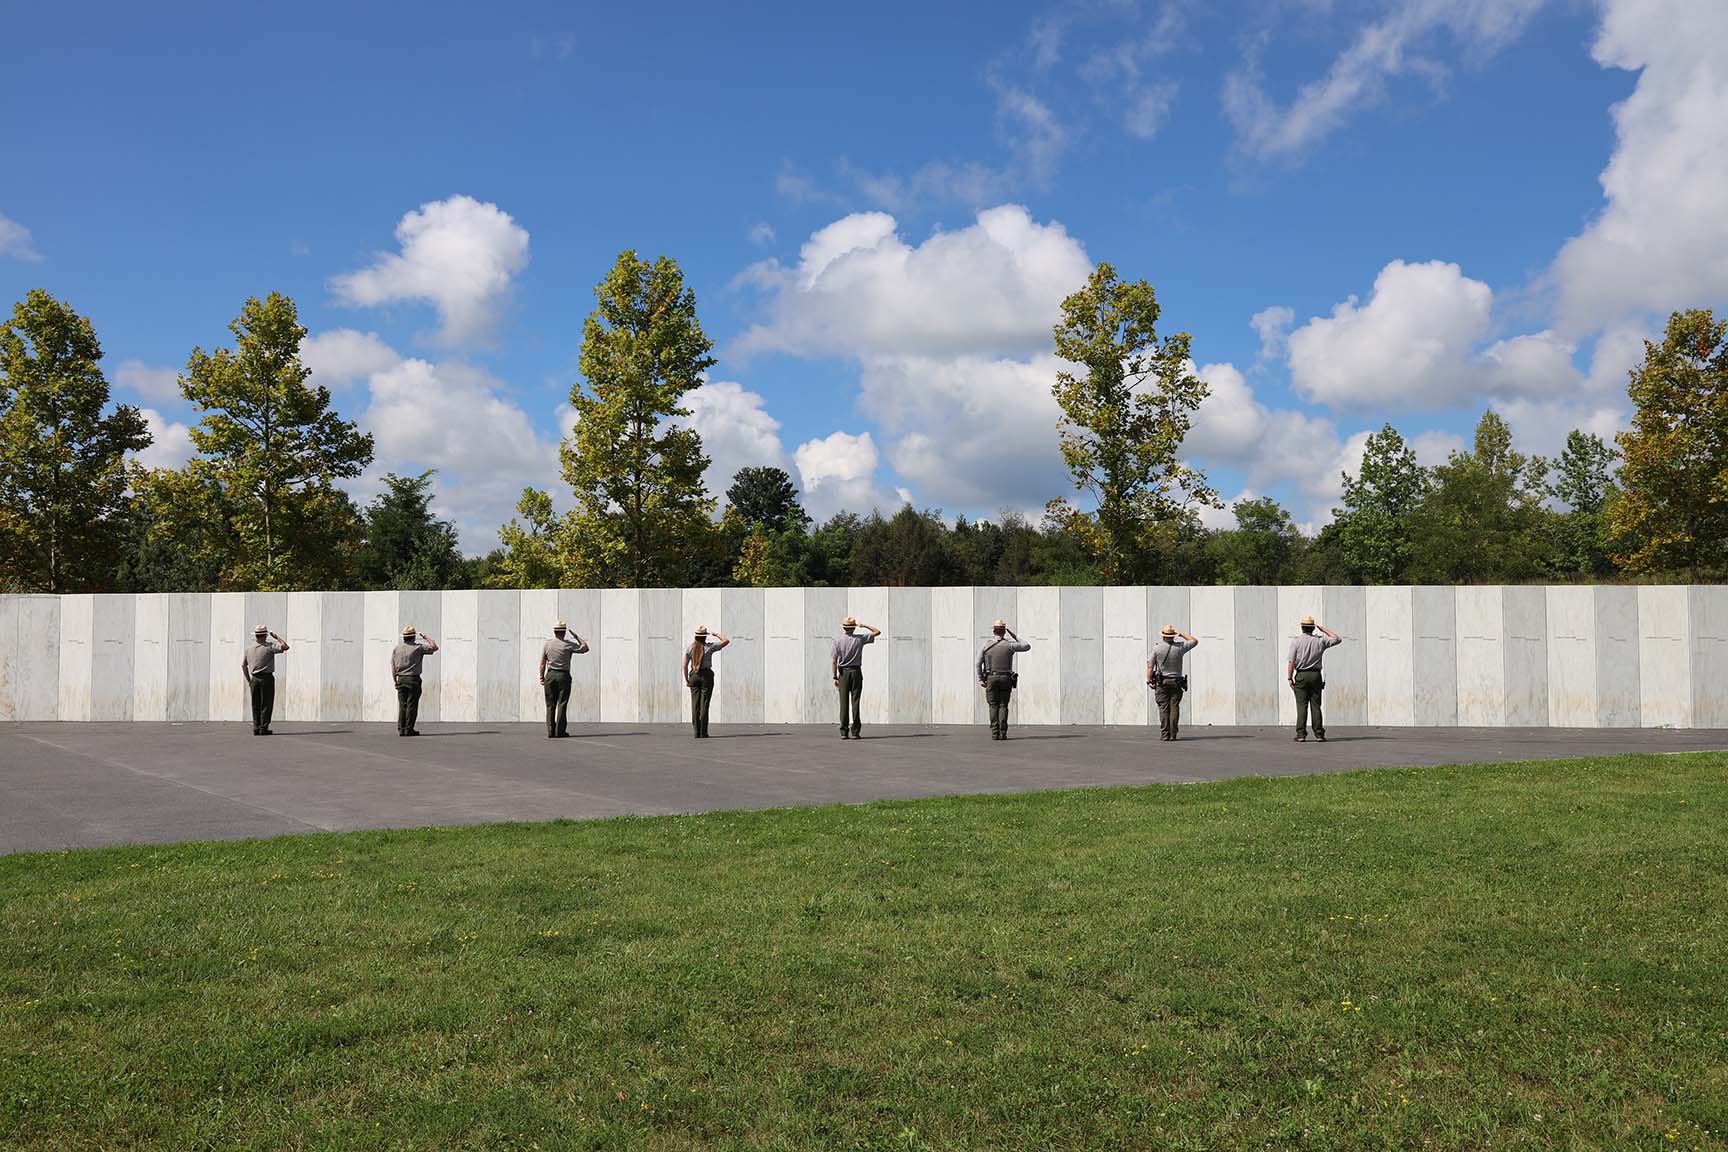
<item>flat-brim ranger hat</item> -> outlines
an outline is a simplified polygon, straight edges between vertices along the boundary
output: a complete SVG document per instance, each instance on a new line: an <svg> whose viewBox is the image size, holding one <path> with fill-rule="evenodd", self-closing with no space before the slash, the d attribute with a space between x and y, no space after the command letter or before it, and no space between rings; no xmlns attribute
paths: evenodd
<svg viewBox="0 0 1728 1152"><path fill-rule="evenodd" d="M698 625L693 635L700 636L707 636L709 633L705 625Z"/></svg>
<svg viewBox="0 0 1728 1152"><path fill-rule="evenodd" d="M410 637L416 634L416 628L411 625L403 627L401 635L404 637Z"/></svg>
<svg viewBox="0 0 1728 1152"><path fill-rule="evenodd" d="M993 622L992 629L1006 629L1007 625L1004 619L999 618Z"/></svg>
<svg viewBox="0 0 1728 1152"><path fill-rule="evenodd" d="M1161 631L1161 635L1167 637L1177 635L1177 629L1172 625L1165 625Z"/></svg>
<svg viewBox="0 0 1728 1152"><path fill-rule="evenodd" d="M255 635L267 635L269 630L266 625L260 624L253 631Z"/></svg>
<svg viewBox="0 0 1728 1152"><path fill-rule="evenodd" d="M1304 615L1300 622L1301 626L1315 626L1315 620L1312 615Z"/></svg>
<svg viewBox="0 0 1728 1152"><path fill-rule="evenodd" d="M848 629L854 628L858 625L856 621L852 616L847 616L842 622L842 627Z"/></svg>
<svg viewBox="0 0 1728 1152"><path fill-rule="evenodd" d="M553 631L563 631L567 630L567 623L562 620L558 620L553 627Z"/></svg>

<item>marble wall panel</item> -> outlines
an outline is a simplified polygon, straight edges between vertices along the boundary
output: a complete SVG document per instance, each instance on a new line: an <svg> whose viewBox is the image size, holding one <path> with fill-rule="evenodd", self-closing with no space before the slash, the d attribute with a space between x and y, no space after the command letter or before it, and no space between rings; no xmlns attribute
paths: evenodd
<svg viewBox="0 0 1728 1152"><path fill-rule="evenodd" d="M1603 727L1637 727L1640 723L1639 707L1640 687L1638 611L1637 587L1602 585L1595 588L1597 713L1597 724Z"/></svg>
<svg viewBox="0 0 1728 1152"><path fill-rule="evenodd" d="M1235 592L1235 663L1236 723L1246 725L1273 725L1278 721L1278 697L1286 688L1276 615L1278 590L1273 587L1236 587Z"/></svg>
<svg viewBox="0 0 1728 1152"><path fill-rule="evenodd" d="M133 671L133 696L130 718L136 721L164 721L166 717L169 643L167 601L165 595L145 594L135 596L132 663Z"/></svg>
<svg viewBox="0 0 1728 1152"><path fill-rule="evenodd" d="M1233 725L1237 723L1236 688L1236 609L1234 589L1227 587L1196 587L1189 590L1191 622L1190 633L1201 643L1184 666L1191 685L1185 703L1189 725Z"/></svg>
<svg viewBox="0 0 1728 1152"><path fill-rule="evenodd" d="M237 592L209 594L210 628L207 646L208 662L208 718L213 721L232 722L249 722L249 701L244 677L241 671L245 648L251 643L250 630L254 622L246 620L246 594Z"/></svg>
<svg viewBox="0 0 1728 1152"><path fill-rule="evenodd" d="M1419 586L1412 588L1412 611L1415 639L1413 653L1413 723L1420 726L1452 726L1458 724L1458 651L1455 592L1451 586Z"/></svg>
<svg viewBox="0 0 1728 1152"><path fill-rule="evenodd" d="M832 670L832 650L834 638L841 634L841 622L848 613L849 590L842 588L811 588L805 590L803 639L805 656L803 667L804 684L803 701L806 722L838 726L838 704ZM870 693L871 659L868 652L865 661L865 697ZM873 621L879 628L885 625L880 621Z"/></svg>
<svg viewBox="0 0 1728 1152"><path fill-rule="evenodd" d="M1685 728L1693 727L1693 695L1691 628L1691 592L1687 586L1641 586L1637 588L1640 675L1639 698L1641 723L1646 726Z"/></svg>
<svg viewBox="0 0 1728 1152"><path fill-rule="evenodd" d="M1693 725L1702 728L1728 728L1728 586L1712 585L1695 585L1690 587L1690 606L1692 647Z"/></svg>
<svg viewBox="0 0 1728 1152"><path fill-rule="evenodd" d="M1548 707L1545 723L1564 728L1592 728L1598 725L1597 638L1594 588L1587 586L1552 586L1545 589L1545 606Z"/></svg>
<svg viewBox="0 0 1728 1152"><path fill-rule="evenodd" d="M804 634L806 589L794 588L764 588L764 722L771 724L799 724L805 721L805 670L806 650Z"/></svg>
<svg viewBox="0 0 1728 1152"><path fill-rule="evenodd" d="M890 614L894 625L888 663L891 680L888 686L891 722L897 724L926 725L931 723L933 690L931 589L927 587L897 587L890 590Z"/></svg>
<svg viewBox="0 0 1728 1152"><path fill-rule="evenodd" d="M636 723L644 720L641 702L642 663L646 647L641 640L641 592L635 589L606 589L601 591L602 643L598 645L601 668L601 720L610 723Z"/></svg>
<svg viewBox="0 0 1728 1152"><path fill-rule="evenodd" d="M931 589L931 662L932 722L938 724L969 724L973 722L976 703L981 693L976 676L976 660L978 645L974 640L974 589L970 587L937 587Z"/></svg>
<svg viewBox="0 0 1728 1152"><path fill-rule="evenodd" d="M1150 692L1145 683L1146 666L1153 644L1153 637L1162 624L1152 625L1149 610L1149 589L1142 586L1115 586L1102 589L1104 634L1102 650L1103 686L1103 724L1139 727L1148 724L1152 713Z"/></svg>
<svg viewBox="0 0 1728 1152"><path fill-rule="evenodd" d="M1502 590L1502 616L1506 648L1506 724L1513 727L1544 726L1548 724L1548 665L1547 656L1546 589L1539 586L1504 586Z"/></svg>
<svg viewBox="0 0 1728 1152"><path fill-rule="evenodd" d="M3 674L8 683L0 686L0 717L20 721L52 721L57 718L60 691L61 597L46 595L26 595L1 598L11 606L1 610L11 626L0 625L0 645L8 650L0 655L0 664L9 670Z"/></svg>
<svg viewBox="0 0 1728 1152"><path fill-rule="evenodd" d="M683 634L681 619L681 592L676 589L642 589L639 611L641 643L640 688L642 696L640 720L651 723L672 723L688 719L689 693L681 674L682 646L692 638Z"/></svg>
<svg viewBox="0 0 1728 1152"><path fill-rule="evenodd" d="M1358 586L1327 586L1322 589L1322 611L1317 620L1344 638L1346 642L1327 651L1323 665L1327 687L1324 693L1325 715L1329 726L1354 726L1368 723L1368 688L1367 641L1369 634L1366 588ZM1287 636L1279 656L1281 675L1288 645ZM1296 621L1280 624L1296 632Z"/></svg>
<svg viewBox="0 0 1728 1152"><path fill-rule="evenodd" d="M394 723L398 715L398 702L391 669L391 655L398 641L402 620L401 593L394 591L368 591L362 593L364 637L362 645L362 677L363 698L362 721Z"/></svg>
<svg viewBox="0 0 1728 1152"><path fill-rule="evenodd" d="M477 720L483 723L514 722L519 714L518 695L522 663L520 646L521 618L521 593L517 590L500 589L478 591L476 642L476 696ZM572 664L582 657L572 657Z"/></svg>
<svg viewBox="0 0 1728 1152"><path fill-rule="evenodd" d="M131 721L134 696L133 675L133 655L136 623L135 608L138 597L128 594L100 594L93 596L90 687L90 719L94 721Z"/></svg>
<svg viewBox="0 0 1728 1152"><path fill-rule="evenodd" d="M167 611L167 680L164 712L166 720L178 722L204 721L209 718L211 658L210 651L212 608L210 595L202 593L174 593L165 596Z"/></svg>
<svg viewBox="0 0 1728 1152"><path fill-rule="evenodd" d="M1506 699L1506 645L1504 640L1502 588L1495 586L1469 586L1455 588L1457 644L1457 724L1466 727L1498 727L1507 724Z"/></svg>
<svg viewBox="0 0 1728 1152"><path fill-rule="evenodd" d="M364 691L364 655L366 636L365 593L354 591L322 593L320 643L321 681L319 695L319 718L325 722L352 723L363 719Z"/></svg>
<svg viewBox="0 0 1728 1152"><path fill-rule="evenodd" d="M292 662L294 674L285 681L279 682L274 715L283 720L305 722L321 719L323 672L323 603L326 593L297 591L287 593L287 609L285 623L276 629L290 646L290 652L277 659L278 670Z"/></svg>
<svg viewBox="0 0 1728 1152"><path fill-rule="evenodd" d="M1030 725L1061 723L1062 626L1061 621L1061 589L1056 587L1023 587L1018 589L1016 618L1008 621L1021 638L1032 645L1031 649L1016 656L1016 665L1021 677L1013 701L1018 715L1011 715L1011 722Z"/></svg>
<svg viewBox="0 0 1728 1152"><path fill-rule="evenodd" d="M1117 680L1144 690L1144 669L1131 666L1107 671L1104 664L1105 612L1105 589L1094 587L1066 587L1060 589L1060 719L1062 724L1099 725L1104 723L1107 680Z"/></svg>
<svg viewBox="0 0 1728 1152"><path fill-rule="evenodd" d="M525 589L518 592L518 650L516 719L523 722L541 722L544 717L544 692L539 677L539 665L545 642L552 638L552 626L560 619L558 599L559 591L555 589ZM591 650L587 657L572 657L572 698L568 713L573 721L575 700L574 683L577 660L598 663L599 653L594 649L601 637L597 634L589 639Z"/></svg>
<svg viewBox="0 0 1728 1152"><path fill-rule="evenodd" d="M986 641L993 637L994 621L1001 619L1018 631L1020 627L1018 589L1014 587L979 587L974 589L973 602L973 639L970 659L975 687L976 655ZM973 723L988 725L988 704L982 689L976 689L973 707ZM1017 698L1010 697L1010 724L1020 722L1020 710ZM1024 662L1024 655L1016 658L1017 665Z"/></svg>
<svg viewBox="0 0 1728 1152"><path fill-rule="evenodd" d="M1365 634L1362 642L1354 646L1364 651L1364 671L1360 682L1366 690L1366 721L1369 725L1402 727L1414 725L1414 598L1410 586L1365 587ZM1332 657L1352 645L1348 640L1327 653L1327 697L1331 696ZM1328 724L1345 722L1331 719L1332 712L1328 706Z"/></svg>
<svg viewBox="0 0 1728 1152"><path fill-rule="evenodd" d="M725 652L725 675L718 684L711 719L717 723L742 724L762 724L765 718L765 590L758 588L739 588L723 590L721 614L730 643Z"/></svg>
<svg viewBox="0 0 1728 1152"><path fill-rule="evenodd" d="M440 612L442 633L435 636L442 649L436 658L440 663L440 720L444 722L473 723L478 722L479 594L478 590L448 590L441 593Z"/></svg>
<svg viewBox="0 0 1728 1152"><path fill-rule="evenodd" d="M87 721L93 718L93 699L92 678L94 650L94 596L86 594L62 596L59 647L59 675L56 717L62 721Z"/></svg>

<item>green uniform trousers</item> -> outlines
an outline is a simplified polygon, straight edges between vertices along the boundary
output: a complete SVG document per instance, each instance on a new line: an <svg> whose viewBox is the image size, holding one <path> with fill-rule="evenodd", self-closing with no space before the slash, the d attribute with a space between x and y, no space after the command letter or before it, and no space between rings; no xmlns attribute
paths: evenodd
<svg viewBox="0 0 1728 1152"><path fill-rule="evenodd" d="M838 670L838 698L840 730L842 734L859 735L861 726L861 695L863 680L861 667L843 667Z"/></svg>
<svg viewBox="0 0 1728 1152"><path fill-rule="evenodd" d="M395 680L399 703L398 720L399 736L415 731L419 704L423 688L421 678L413 676L397 676Z"/></svg>
<svg viewBox="0 0 1728 1152"><path fill-rule="evenodd" d="M567 710L572 688L572 677L568 670L547 670L544 679L544 690L548 736L567 736Z"/></svg>
<svg viewBox="0 0 1728 1152"><path fill-rule="evenodd" d="M269 673L254 673L250 682L250 693L254 735L270 729L275 691L274 676Z"/></svg>
<svg viewBox="0 0 1728 1152"><path fill-rule="evenodd" d="M715 684L715 672L711 669L702 669L688 674L687 681L691 695L691 710L694 736L698 738L708 737L709 715Z"/></svg>
<svg viewBox="0 0 1728 1152"><path fill-rule="evenodd" d="M990 725L992 737L1005 740L1008 728L1011 698L1013 690L1013 680L1010 675L998 673L987 676L985 684L985 695L989 709Z"/></svg>
<svg viewBox="0 0 1728 1152"><path fill-rule="evenodd" d="M1161 736L1165 739L1177 739L1179 729L1181 704L1185 691L1171 680L1163 680L1154 686L1154 699L1157 707Z"/></svg>
<svg viewBox="0 0 1728 1152"><path fill-rule="evenodd" d="M1325 737L1325 730L1322 708L1323 678L1319 668L1295 671L1292 681L1292 686L1296 707L1296 736L1305 738L1309 722L1309 712L1312 711L1312 728L1317 737Z"/></svg>

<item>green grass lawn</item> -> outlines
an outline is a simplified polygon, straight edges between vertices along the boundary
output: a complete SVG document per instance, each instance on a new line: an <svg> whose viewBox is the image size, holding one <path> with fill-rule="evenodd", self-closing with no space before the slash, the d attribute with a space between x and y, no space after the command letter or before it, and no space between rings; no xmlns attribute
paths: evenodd
<svg viewBox="0 0 1728 1152"><path fill-rule="evenodd" d="M308 1148L1724 1148L1728 1129L1728 755L1702 754L1433 769L668 818L331 835L0 858L0 1144L7 1147Z"/></svg>

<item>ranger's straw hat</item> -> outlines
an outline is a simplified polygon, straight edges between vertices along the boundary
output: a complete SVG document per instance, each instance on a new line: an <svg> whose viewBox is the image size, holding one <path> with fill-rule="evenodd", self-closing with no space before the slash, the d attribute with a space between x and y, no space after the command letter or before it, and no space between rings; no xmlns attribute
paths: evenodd
<svg viewBox="0 0 1728 1152"><path fill-rule="evenodd" d="M565 621L559 619L554 626L554 631L562 631L567 630L567 625Z"/></svg>
<svg viewBox="0 0 1728 1152"><path fill-rule="evenodd" d="M1177 630L1174 625L1166 624L1161 631L1161 636L1173 636L1177 634Z"/></svg>
<svg viewBox="0 0 1728 1152"><path fill-rule="evenodd" d="M1304 615L1299 623L1303 626L1311 626L1315 625L1315 618L1311 615Z"/></svg>
<svg viewBox="0 0 1728 1152"><path fill-rule="evenodd" d="M708 635L708 631L705 625L698 625L694 634L697 636L704 636Z"/></svg>
<svg viewBox="0 0 1728 1152"><path fill-rule="evenodd" d="M268 634L268 630L267 626L263 624L258 624L254 630L254 634Z"/></svg>
<svg viewBox="0 0 1728 1152"><path fill-rule="evenodd" d="M842 628L855 628L857 624L856 620L851 616L847 616L842 622Z"/></svg>
<svg viewBox="0 0 1728 1152"><path fill-rule="evenodd" d="M402 629L402 636L407 637L412 636L416 634L416 630L414 626L408 625Z"/></svg>
<svg viewBox="0 0 1728 1152"><path fill-rule="evenodd" d="M992 629L1006 629L1007 626L1005 620L999 618L993 622Z"/></svg>

